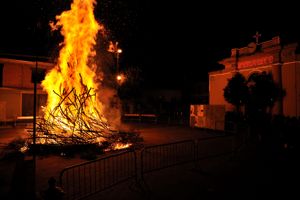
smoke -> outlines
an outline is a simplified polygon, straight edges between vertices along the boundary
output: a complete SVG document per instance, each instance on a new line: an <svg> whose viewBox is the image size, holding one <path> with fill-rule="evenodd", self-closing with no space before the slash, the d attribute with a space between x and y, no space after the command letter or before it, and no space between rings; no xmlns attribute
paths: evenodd
<svg viewBox="0 0 300 200"><path fill-rule="evenodd" d="M99 44L96 49L96 56L93 61L97 65L96 71L96 75L95 80L99 86L97 90L97 99L101 102L104 107L104 116L108 121L108 122L114 129L119 130L121 122L121 104L119 96L118 98L118 93L116 89L116 82L114 69L115 65L113 54L107 51L109 42L106 36L102 34L98 35L97 43Z"/></svg>
<svg viewBox="0 0 300 200"><path fill-rule="evenodd" d="M117 91L114 89L106 87L101 87L97 93L98 95L98 99L104 106L104 115L105 117L108 121L111 126L117 130L119 130L121 122L121 105L120 100L117 94Z"/></svg>

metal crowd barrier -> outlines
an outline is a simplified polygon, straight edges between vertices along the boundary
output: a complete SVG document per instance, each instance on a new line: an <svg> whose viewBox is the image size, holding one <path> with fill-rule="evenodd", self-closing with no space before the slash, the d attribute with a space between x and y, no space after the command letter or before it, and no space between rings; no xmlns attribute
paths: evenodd
<svg viewBox="0 0 300 200"><path fill-rule="evenodd" d="M81 199L87 197L91 195L109 188L117 184L132 178L136 178L137 174L136 165L136 153L132 151L128 151L112 155L106 157L91 161L69 167L64 169L60 174L60 185L62 186L65 193L65 199Z"/></svg>
<svg viewBox="0 0 300 200"><path fill-rule="evenodd" d="M63 188L66 194L66 199L81 199L109 188L117 184L132 178L134 178L137 185L140 185L140 181L144 182L144 174L177 165L192 162L196 162L204 159L221 156L228 154L233 153L241 147L243 141L233 135L226 135L192 140L188 140L165 144L146 147L140 151L129 151L112 155L102 158L66 168L60 173L60 184Z"/></svg>
<svg viewBox="0 0 300 200"><path fill-rule="evenodd" d="M141 172L142 174L161 169L184 163L190 162L194 160L194 141L192 140L185 140L187 141L183 141L165 144L152 146L147 147L142 150L141 155Z"/></svg>

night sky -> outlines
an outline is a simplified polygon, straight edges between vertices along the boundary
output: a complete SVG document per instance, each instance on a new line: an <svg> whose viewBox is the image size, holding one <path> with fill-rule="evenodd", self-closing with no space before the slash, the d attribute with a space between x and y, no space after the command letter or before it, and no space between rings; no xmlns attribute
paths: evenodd
<svg viewBox="0 0 300 200"><path fill-rule="evenodd" d="M275 36L280 35L284 41L295 41L300 38L298 10L298 6L291 4L279 4L275 2L269 2L241 1L237 3L226 1L226 3L214 2L200 2L192 0L179 1L161 0L98 0L95 12L96 18L105 25L111 40L119 42L123 52L120 58L121 68L132 67L139 67L142 71L148 85L158 86L170 88L177 88L184 80L207 80L207 72L218 68L217 61L230 55L230 48L242 47L256 40L252 37L257 30L262 34L261 41L268 40ZM60 38L59 33L50 32L48 22L55 19L55 15L59 14L64 10L68 9L70 0L28 0L24 1L18 0L11 0L7 3L1 3L0 18L1 28L0 53L8 53L32 55L49 56L54 55Z"/></svg>

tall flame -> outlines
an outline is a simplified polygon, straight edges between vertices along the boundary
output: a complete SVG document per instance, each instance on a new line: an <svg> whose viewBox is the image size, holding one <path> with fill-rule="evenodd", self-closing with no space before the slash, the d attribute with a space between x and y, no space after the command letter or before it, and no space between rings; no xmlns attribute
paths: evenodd
<svg viewBox="0 0 300 200"><path fill-rule="evenodd" d="M73 0L70 10L62 12L62 14L56 17L57 23L50 23L53 30L59 29L65 40L60 44L62 47L60 51L57 65L46 75L45 80L41 83L48 96L47 105L45 111L44 119L49 123L61 124L54 131L55 133L60 132L66 133L66 135L74 134L74 129L77 136L76 130L80 132L83 126L87 129L93 129L92 125L84 125L89 120L107 122L103 115L103 104L97 100L95 92L97 85L94 80L95 76L95 66L90 63L91 58L97 55L93 48L96 43L96 37L99 30L103 29L103 26L98 24L94 16L93 9L94 11L95 0ZM71 121L72 126L68 127ZM101 118L94 120L96 117Z"/></svg>
<svg viewBox="0 0 300 200"><path fill-rule="evenodd" d="M101 27L95 19L93 12L94 4L95 0L74 0L71 6L71 10L63 12L62 14L56 17L57 23L55 24L51 23L52 29L56 29L61 27L61 33L64 37L64 42L60 45L63 45L58 58L58 65L49 73L47 75L45 79L42 83L42 85L48 94L47 110L53 110L59 101L58 96L52 91L60 91L63 89L69 90L74 87L81 92L82 89L81 84L81 80L86 84L88 88L97 88L97 86L94 82L95 72L87 65L89 56L93 56L96 54L92 47L96 44L95 39L98 32Z"/></svg>

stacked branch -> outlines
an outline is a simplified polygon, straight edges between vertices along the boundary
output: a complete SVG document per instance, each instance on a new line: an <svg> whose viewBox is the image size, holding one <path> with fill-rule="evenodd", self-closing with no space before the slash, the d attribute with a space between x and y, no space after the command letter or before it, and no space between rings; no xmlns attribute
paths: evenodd
<svg viewBox="0 0 300 200"><path fill-rule="evenodd" d="M95 103L96 99L95 93L93 93L93 88L88 88L81 80L82 91L79 92L74 88L67 92L64 88L61 93L53 91L59 98L60 100L56 107L51 110L45 110L46 118L40 119L37 123L37 138L41 138L42 143L71 144L83 144L96 143L100 141L108 141L115 137L115 132L111 130L105 118L97 108Z"/></svg>

